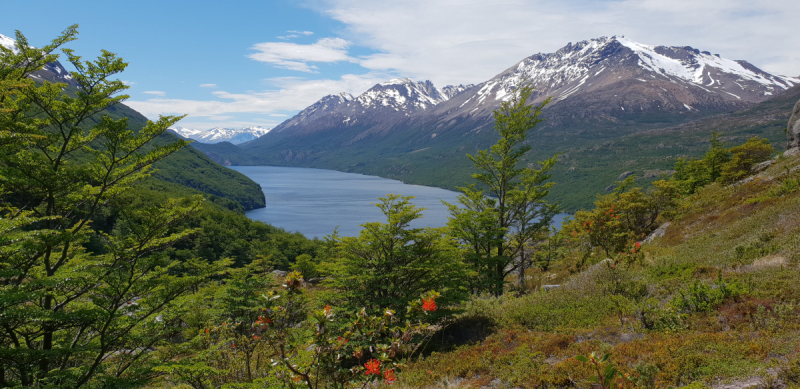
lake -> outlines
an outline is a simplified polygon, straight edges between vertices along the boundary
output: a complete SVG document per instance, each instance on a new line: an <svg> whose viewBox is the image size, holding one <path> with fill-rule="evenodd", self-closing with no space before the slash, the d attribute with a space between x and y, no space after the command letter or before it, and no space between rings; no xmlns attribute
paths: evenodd
<svg viewBox="0 0 800 389"><path fill-rule="evenodd" d="M446 224L449 214L442 200L455 204L458 193L439 188L406 184L400 181L373 176L319 169L266 166L231 166L230 168L239 172L261 185L266 198L266 207L249 211L245 214L251 219L265 222L292 232L297 231L310 238L330 235L338 225L340 236L357 236L362 224L375 221L386 222L385 217L375 205L379 198L391 193L416 197L410 202L425 209L423 213L424 217L413 222L411 227L441 227ZM558 215L556 223L558 226L565 215Z"/></svg>

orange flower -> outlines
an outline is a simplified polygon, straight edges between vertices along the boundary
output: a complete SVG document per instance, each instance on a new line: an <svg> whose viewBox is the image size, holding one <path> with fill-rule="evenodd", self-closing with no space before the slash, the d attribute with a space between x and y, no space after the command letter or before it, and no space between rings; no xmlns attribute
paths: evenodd
<svg viewBox="0 0 800 389"><path fill-rule="evenodd" d="M437 306L435 301L433 297L425 299L423 299L423 303L422 308L425 311L435 311L437 310Z"/></svg>
<svg viewBox="0 0 800 389"><path fill-rule="evenodd" d="M380 375L380 361L379 361L375 359L371 359L366 363L364 365L366 369L365 375L375 374L376 375Z"/></svg>
<svg viewBox="0 0 800 389"><path fill-rule="evenodd" d="M384 373L384 379L387 383L392 384L396 379L394 369L387 369Z"/></svg>
<svg viewBox="0 0 800 389"><path fill-rule="evenodd" d="M323 309L324 314L327 315L329 314L332 308L330 305L325 305Z"/></svg>

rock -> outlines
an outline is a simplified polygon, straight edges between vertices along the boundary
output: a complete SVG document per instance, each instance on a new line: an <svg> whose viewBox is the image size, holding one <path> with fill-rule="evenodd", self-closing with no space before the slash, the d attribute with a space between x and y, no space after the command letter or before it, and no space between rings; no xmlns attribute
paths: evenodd
<svg viewBox="0 0 800 389"><path fill-rule="evenodd" d="M634 174L635 173L631 171L627 171L627 172L622 173L618 178L617 180L619 181L623 180L628 177Z"/></svg>
<svg viewBox="0 0 800 389"><path fill-rule="evenodd" d="M541 287L545 292L549 292L550 291L561 287L561 285L542 285Z"/></svg>
<svg viewBox="0 0 800 389"><path fill-rule="evenodd" d="M795 148L791 148L785 151L783 155L786 157L789 157L796 156L800 155L800 147L793 147Z"/></svg>
<svg viewBox="0 0 800 389"><path fill-rule="evenodd" d="M608 192L612 191L615 187L614 185L610 185L604 189L606 190L604 191Z"/></svg>
<svg viewBox="0 0 800 389"><path fill-rule="evenodd" d="M787 136L788 140L787 145L787 149L791 149L800 147L800 101L798 101L794 107L792 114L787 125Z"/></svg>
<svg viewBox="0 0 800 389"><path fill-rule="evenodd" d="M770 166L772 165L774 161L770 160L769 160L762 162L753 166L752 171L753 173L757 173L765 170Z"/></svg>
<svg viewBox="0 0 800 389"><path fill-rule="evenodd" d="M666 222L660 226L654 231L647 236L642 242L643 243L650 243L656 238L664 236L666 229L670 226L671 222Z"/></svg>
<svg viewBox="0 0 800 389"><path fill-rule="evenodd" d="M287 271L277 270L273 270L275 271L270 272L277 277L287 277L285 276L289 273Z"/></svg>

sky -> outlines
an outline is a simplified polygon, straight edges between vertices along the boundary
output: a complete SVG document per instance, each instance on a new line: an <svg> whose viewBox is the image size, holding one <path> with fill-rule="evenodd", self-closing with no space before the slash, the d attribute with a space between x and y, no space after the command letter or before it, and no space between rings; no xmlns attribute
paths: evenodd
<svg viewBox="0 0 800 389"><path fill-rule="evenodd" d="M295 1L273 0L158 0L115 1L83 0L0 0L0 34L12 37L19 29L33 46L43 46L72 24L79 24L79 39L67 45L86 59L95 58L103 49L117 54L130 64L119 78L129 84L127 104L153 120L160 115L188 115L177 126L198 129L253 126L272 128L326 95L344 92L358 95L380 82L399 77L432 81L437 87L484 82L531 54L553 52L569 43L605 36L621 35L648 45L689 46L727 58L745 60L766 71L785 76L800 76L800 43L796 31L796 15L800 15L800 0L622 0L610 1L568 0L491 1L481 0L315 0Z"/></svg>

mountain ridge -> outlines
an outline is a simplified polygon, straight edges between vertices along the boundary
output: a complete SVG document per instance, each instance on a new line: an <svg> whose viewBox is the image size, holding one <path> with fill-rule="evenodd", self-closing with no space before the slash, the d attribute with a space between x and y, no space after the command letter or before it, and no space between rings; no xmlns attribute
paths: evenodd
<svg viewBox="0 0 800 389"><path fill-rule="evenodd" d="M272 130L258 126L249 126L251 127L233 128L216 127L206 130L199 130L182 127L175 127L169 128L170 131L186 139L194 140L203 143L212 143L229 142L233 144L239 144L254 140Z"/></svg>

